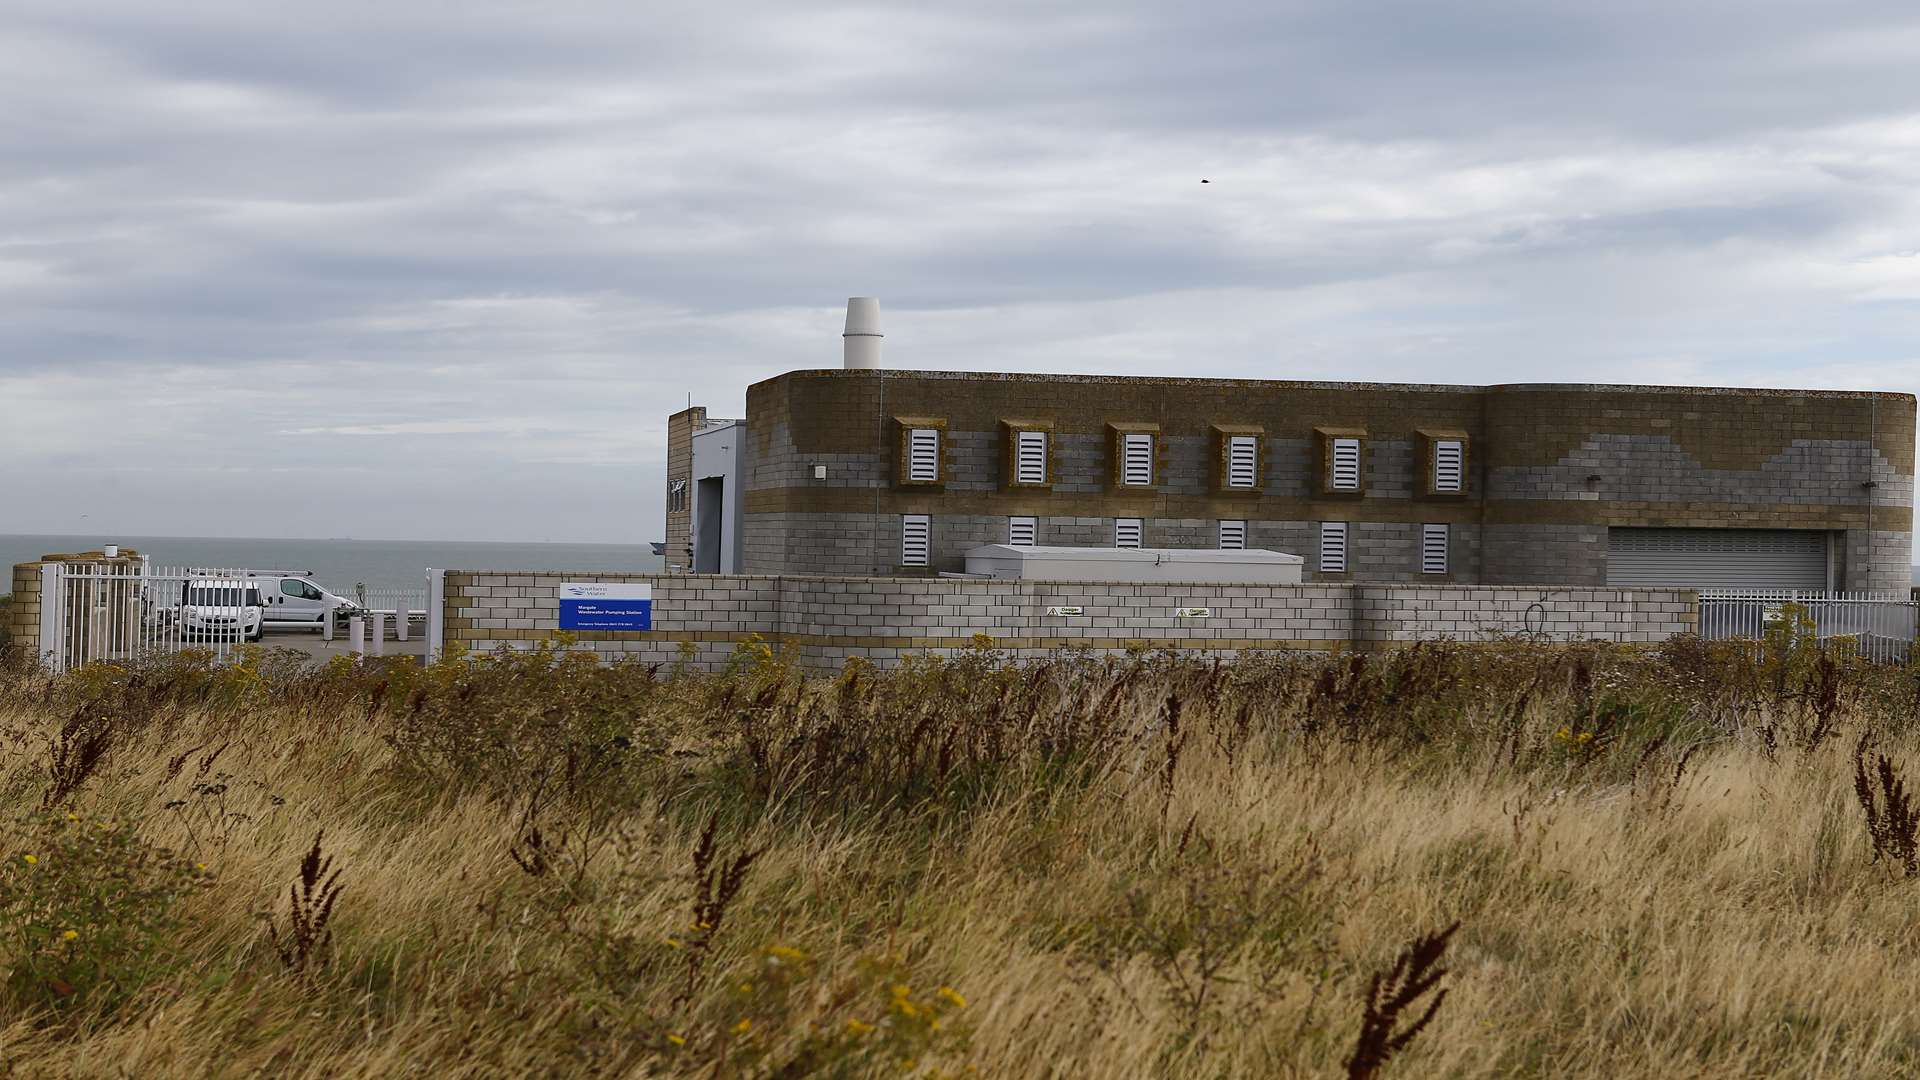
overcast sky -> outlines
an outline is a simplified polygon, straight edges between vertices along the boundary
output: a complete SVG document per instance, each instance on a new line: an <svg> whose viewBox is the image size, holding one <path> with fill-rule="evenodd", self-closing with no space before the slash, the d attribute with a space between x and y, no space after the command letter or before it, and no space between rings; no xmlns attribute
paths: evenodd
<svg viewBox="0 0 1920 1080"><path fill-rule="evenodd" d="M1150 4L969 3L930 13L902 4L263 3L259 0L8 0L0 52L0 531L648 542L660 536L664 416L690 400L738 416L747 383L788 369L838 366L845 296L883 298L889 366L1393 381L1599 381L1916 390L1920 365L1920 7L1904 2L1430 0Z"/></svg>

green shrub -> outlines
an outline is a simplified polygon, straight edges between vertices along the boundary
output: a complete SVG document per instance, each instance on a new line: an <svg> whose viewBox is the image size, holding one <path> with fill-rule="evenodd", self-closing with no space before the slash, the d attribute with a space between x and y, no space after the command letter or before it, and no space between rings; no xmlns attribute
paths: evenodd
<svg viewBox="0 0 1920 1080"><path fill-rule="evenodd" d="M62 1011L84 1006L110 1011L172 968L176 960L168 944L176 901L210 878L204 868L144 842L127 822L88 821L75 814L59 812L31 816L18 822L0 862L0 949L5 950L5 993L13 1007L30 1011Z"/></svg>

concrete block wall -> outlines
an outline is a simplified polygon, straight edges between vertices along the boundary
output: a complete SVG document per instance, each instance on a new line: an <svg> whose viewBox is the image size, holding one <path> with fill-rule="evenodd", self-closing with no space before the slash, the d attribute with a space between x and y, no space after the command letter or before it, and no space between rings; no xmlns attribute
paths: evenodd
<svg viewBox="0 0 1920 1080"><path fill-rule="evenodd" d="M1620 643L1656 642L1698 629L1698 597L1693 591L1666 589L1572 588L1555 589L1472 586L1359 585L1354 586L1356 637L1361 642L1401 642L1443 637L1468 640L1515 634L1541 635L1554 640L1597 640Z"/></svg>
<svg viewBox="0 0 1920 1080"><path fill-rule="evenodd" d="M964 571L966 552L981 545L1007 543L1010 515L1037 517L1037 544L1082 547L1112 547L1115 537L1114 517L1050 517L1044 500L1008 500L1009 516L930 512L931 566L921 569L900 566L901 516L865 513L764 515L753 520L757 531L746 538L750 561L755 550L765 558L788 558L826 569L828 576L921 576ZM1303 555L1305 581L1474 582L1481 578L1481 528L1472 524L1450 523L1449 571L1442 575L1425 574L1421 564L1421 523L1355 521L1350 524L1347 573L1324 575L1318 571L1319 522L1313 521L1267 521L1247 519L1250 546ZM1190 549L1216 547L1219 519L1143 517L1143 546ZM1528 552L1523 545L1511 554L1530 568L1539 563L1535 580L1544 575L1556 551ZM782 550L773 552L776 536Z"/></svg>
<svg viewBox="0 0 1920 1080"><path fill-rule="evenodd" d="M726 575L578 573L566 574L501 571L447 571L442 609L445 642L484 652L500 648L528 648L552 638L559 628L559 585L564 581L652 584L654 630L581 634L582 645L605 659L667 664L682 659L684 642L692 646L694 663L704 667L717 666L754 635L770 636L777 633L779 605L777 578Z"/></svg>
<svg viewBox="0 0 1920 1080"><path fill-rule="evenodd" d="M1246 519L1257 544L1308 556L1311 580L1319 521L1347 521L1365 542L1344 580L1425 581L1418 568L1420 523L1447 523L1454 529L1450 582L1593 585L1606 581L1606 528L1796 528L1840 533L1840 587L1888 589L1905 585L1914 491L1915 398L1908 394L1579 385L1455 386L830 370L793 372L755 385L748 394L754 480L747 493L749 571L774 574L893 573L899 514L927 514L935 518L934 570L956 570L965 548L938 536L997 535L1007 515L1036 515L1054 543L1106 545L1114 517L1144 518L1150 543L1211 547L1214 522ZM930 489L895 485L890 416L937 416L947 422L949 482ZM1011 489L1000 483L1002 422L1015 418L1052 424L1055 474L1048 490ZM1219 424L1259 427L1267 438L1262 490L1252 495L1213 491L1210 431ZM1107 424L1157 424L1165 454L1161 481L1148 493L1111 489ZM1328 495L1314 481L1317 427L1364 428L1365 492L1359 497ZM1459 431L1467 438L1466 490L1458 495L1427 494L1423 480L1425 433ZM829 463L830 479L815 482L805 467Z"/></svg>
<svg viewBox="0 0 1920 1080"><path fill-rule="evenodd" d="M1569 584L1584 586L1604 586L1606 577L1607 528L1602 525L1508 525L1490 524L1482 527L1482 582L1492 584L1518 584L1558 578Z"/></svg>
<svg viewBox="0 0 1920 1080"><path fill-rule="evenodd" d="M692 663L707 670L722 664L741 644L757 640L793 649L811 670L834 670L855 655L885 666L915 654L947 655L970 648L981 633L1018 658L1039 658L1070 650L1101 654L1136 648L1174 648L1226 658L1254 651L1392 647L1402 642L1441 637L1474 639L1521 632L1565 640L1656 641L1697 627L1697 596L1688 590L1520 589L1458 585L1249 585L1082 583L862 577L518 573L507 571L449 571L443 607L447 640L477 651L530 647L558 630L558 586L563 579L653 584L653 631L578 634L579 643L603 659L673 664L690 648ZM1205 618L1179 616L1182 608L1208 608ZM1078 615L1050 613L1055 608L1080 608Z"/></svg>
<svg viewBox="0 0 1920 1080"><path fill-rule="evenodd" d="M6 630L15 648L27 655L38 657L40 652L40 634L42 574L40 562L16 564L11 568L10 585L11 598L6 611Z"/></svg>
<svg viewBox="0 0 1920 1080"><path fill-rule="evenodd" d="M706 423L705 407L694 406L672 415L668 420L668 439L666 463L664 547L666 564L690 567L692 562L689 550L692 527L692 484L693 462L692 435ZM679 508L675 509L672 489L676 482L687 485L686 494Z"/></svg>

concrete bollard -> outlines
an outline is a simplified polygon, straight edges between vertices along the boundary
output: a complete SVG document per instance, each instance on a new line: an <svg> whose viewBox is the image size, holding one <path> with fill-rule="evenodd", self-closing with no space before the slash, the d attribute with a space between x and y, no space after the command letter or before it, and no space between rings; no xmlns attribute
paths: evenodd
<svg viewBox="0 0 1920 1080"><path fill-rule="evenodd" d="M356 615L349 618L349 648L352 653L358 655L365 655L366 649L365 637L366 621L363 616Z"/></svg>
<svg viewBox="0 0 1920 1080"><path fill-rule="evenodd" d="M372 616L371 635L371 654L375 656L383 656L385 652L386 615L377 613Z"/></svg>
<svg viewBox="0 0 1920 1080"><path fill-rule="evenodd" d="M329 599L326 604L321 628L323 641L330 642L334 639L335 631L336 609L335 603Z"/></svg>
<svg viewBox="0 0 1920 1080"><path fill-rule="evenodd" d="M408 640L408 635L411 610L403 604L397 609L395 629L397 641L404 642Z"/></svg>

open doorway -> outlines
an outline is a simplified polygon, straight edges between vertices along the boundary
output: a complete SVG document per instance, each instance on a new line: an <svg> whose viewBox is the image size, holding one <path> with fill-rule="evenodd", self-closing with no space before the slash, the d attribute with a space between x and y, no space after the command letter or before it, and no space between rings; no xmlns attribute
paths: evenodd
<svg viewBox="0 0 1920 1080"><path fill-rule="evenodd" d="M693 573L717 574L721 572L721 554L728 539L724 536L725 480L723 476L698 479L694 502L695 518L693 531L694 541Z"/></svg>

